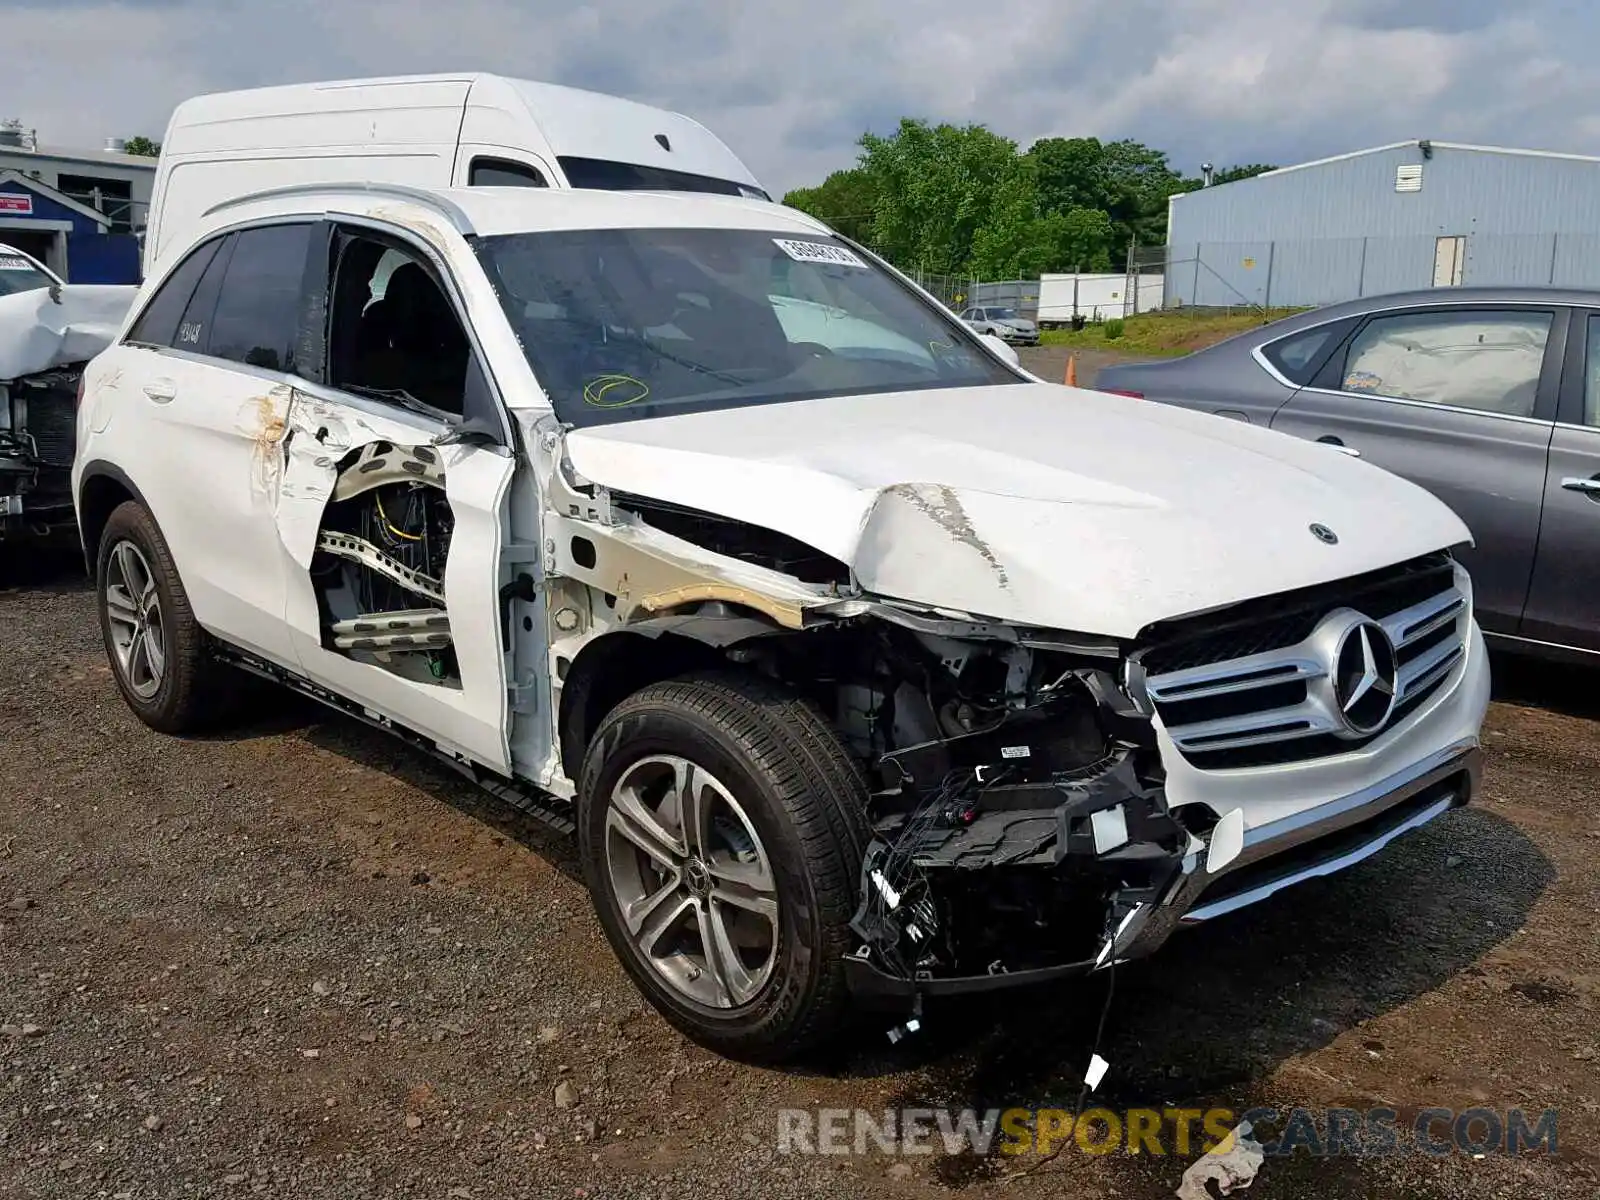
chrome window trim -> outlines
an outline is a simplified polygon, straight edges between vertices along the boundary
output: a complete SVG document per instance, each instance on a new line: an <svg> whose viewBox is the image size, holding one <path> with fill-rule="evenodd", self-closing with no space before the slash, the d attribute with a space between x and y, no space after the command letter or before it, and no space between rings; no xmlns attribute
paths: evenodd
<svg viewBox="0 0 1600 1200"><path fill-rule="evenodd" d="M1544 426L1567 423L1543 419L1408 399L1379 393L1360 393L1295 384L1284 376L1266 359L1263 349L1284 339L1352 318L1363 322L1384 316L1419 310L1454 309L1465 311L1488 309L1516 311L1550 311L1553 315L1561 310L1571 311L1578 306L1569 301L1514 300L1510 301L1479 301L1451 298L1434 301L1419 301L1357 313L1347 313L1259 343L1252 351L1252 357L1277 382L1297 392L1306 392L1343 397L1355 396L1449 412L1486 416ZM1591 428L1586 425L1572 427Z"/></svg>
<svg viewBox="0 0 1600 1200"><path fill-rule="evenodd" d="M1264 354L1265 348L1285 339L1281 337L1258 344L1252 351L1252 356L1260 367L1276 382L1293 392L1301 390L1302 386L1291 381L1278 370ZM1304 330L1295 332L1310 332L1322 326L1309 326ZM1292 334L1284 336L1295 336Z"/></svg>
<svg viewBox="0 0 1600 1200"><path fill-rule="evenodd" d="M1302 392L1345 398L1368 399L1431 411L1436 411L1483 417L1547 428L1557 423L1549 419L1423 401L1377 393L1348 392L1340 390L1307 386L1298 390Z"/></svg>

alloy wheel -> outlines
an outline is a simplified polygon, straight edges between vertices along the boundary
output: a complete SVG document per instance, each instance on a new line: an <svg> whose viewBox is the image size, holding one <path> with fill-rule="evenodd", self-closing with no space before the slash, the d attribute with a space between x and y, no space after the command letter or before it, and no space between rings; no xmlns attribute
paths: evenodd
<svg viewBox="0 0 1600 1200"><path fill-rule="evenodd" d="M620 777L607 803L605 858L609 882L625 929L642 960L683 997L710 1008L731 1009L750 1003L773 974L779 939L779 909L776 884L769 858L754 825L731 791L709 772L680 756L651 756L635 762Z"/></svg>
<svg viewBox="0 0 1600 1200"><path fill-rule="evenodd" d="M104 599L112 647L119 673L127 687L140 699L148 700L158 692L164 677L167 663L165 630L155 578L143 553L131 540L121 540L114 546L107 562Z"/></svg>

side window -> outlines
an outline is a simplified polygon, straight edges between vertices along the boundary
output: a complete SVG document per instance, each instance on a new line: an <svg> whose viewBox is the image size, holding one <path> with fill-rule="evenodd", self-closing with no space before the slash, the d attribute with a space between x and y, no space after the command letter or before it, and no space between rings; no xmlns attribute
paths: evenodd
<svg viewBox="0 0 1600 1200"><path fill-rule="evenodd" d="M1346 392L1395 397L1508 415L1531 416L1554 314L1543 311L1457 311L1405 313L1371 319L1353 339L1344 365L1340 388Z"/></svg>
<svg viewBox="0 0 1600 1200"><path fill-rule="evenodd" d="M212 261L223 239L217 238L204 244L196 249L168 276L148 302L125 339L126 343L154 347L170 347L176 344L179 323L203 274Z"/></svg>
<svg viewBox="0 0 1600 1200"><path fill-rule="evenodd" d="M396 401L419 401L448 415L463 414L470 346L456 313L432 270L420 254L394 241L351 230L343 230L333 239L327 379L331 386L358 394Z"/></svg>
<svg viewBox="0 0 1600 1200"><path fill-rule="evenodd" d="M469 169L469 186L524 187L546 188L548 184L543 174L536 168L528 164L493 158L474 158Z"/></svg>
<svg viewBox="0 0 1600 1200"><path fill-rule="evenodd" d="M230 235L223 240L198 284L180 320L174 347L202 354L207 353L212 318L217 306L223 280L227 272L237 241L237 235Z"/></svg>
<svg viewBox="0 0 1600 1200"><path fill-rule="evenodd" d="M1308 384L1327 355L1335 346L1348 328L1348 322L1335 322L1300 331L1262 346L1262 354L1284 377L1296 384L1303 385Z"/></svg>
<svg viewBox="0 0 1600 1200"><path fill-rule="evenodd" d="M277 371L292 372L302 303L304 273L312 229L311 224L288 224L247 229L237 234L208 330L203 331L205 352L212 356Z"/></svg>

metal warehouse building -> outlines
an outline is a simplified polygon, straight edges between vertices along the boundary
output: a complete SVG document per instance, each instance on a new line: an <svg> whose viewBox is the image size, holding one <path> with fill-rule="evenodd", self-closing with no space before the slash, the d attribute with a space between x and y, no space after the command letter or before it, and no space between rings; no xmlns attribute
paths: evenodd
<svg viewBox="0 0 1600 1200"><path fill-rule="evenodd" d="M1468 285L1545 285L1600 288L1600 157L1422 141L1389 145L1299 165L1173 197L1170 202L1164 304L1310 306L1406 289Z"/></svg>

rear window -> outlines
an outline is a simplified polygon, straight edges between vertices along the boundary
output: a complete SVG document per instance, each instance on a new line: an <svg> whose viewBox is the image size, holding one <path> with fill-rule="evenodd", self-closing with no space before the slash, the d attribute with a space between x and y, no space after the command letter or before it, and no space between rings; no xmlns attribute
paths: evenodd
<svg viewBox="0 0 1600 1200"><path fill-rule="evenodd" d="M768 194L760 188L733 181L661 168L608 160L563 156L558 161L571 186L577 189L625 191L630 190L692 192L729 195L768 200Z"/></svg>
<svg viewBox="0 0 1600 1200"><path fill-rule="evenodd" d="M1281 374L1295 384L1303 386L1309 383L1334 347L1338 344L1348 327L1348 322L1334 322L1298 332L1262 346L1262 354Z"/></svg>

